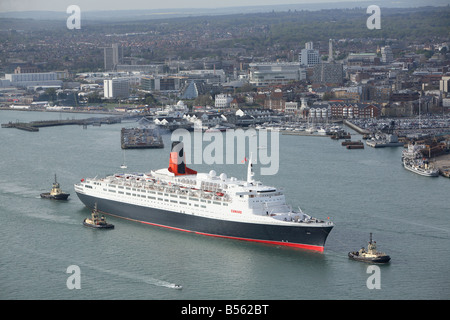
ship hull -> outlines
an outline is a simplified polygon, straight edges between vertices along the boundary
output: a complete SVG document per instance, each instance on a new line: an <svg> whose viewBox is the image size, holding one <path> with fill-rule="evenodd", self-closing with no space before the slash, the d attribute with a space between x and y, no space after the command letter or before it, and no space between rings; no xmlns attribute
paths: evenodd
<svg viewBox="0 0 450 320"><path fill-rule="evenodd" d="M64 193L59 194L55 195L51 195L50 193L42 193L40 194L41 198L56 200L67 200L70 194Z"/></svg>
<svg viewBox="0 0 450 320"><path fill-rule="evenodd" d="M85 206L92 210L96 202L98 211L109 215L147 224L182 231L195 233L210 236L241 240L300 248L322 252L329 233L334 225L320 226L306 226L278 225L251 223L221 220L194 215L148 207L140 206L96 197L77 192L78 196Z"/></svg>
<svg viewBox="0 0 450 320"><path fill-rule="evenodd" d="M414 173L424 176L432 177L436 177L439 176L439 172L437 171L429 171L425 170L415 169L409 165L405 165L404 163L404 168Z"/></svg>

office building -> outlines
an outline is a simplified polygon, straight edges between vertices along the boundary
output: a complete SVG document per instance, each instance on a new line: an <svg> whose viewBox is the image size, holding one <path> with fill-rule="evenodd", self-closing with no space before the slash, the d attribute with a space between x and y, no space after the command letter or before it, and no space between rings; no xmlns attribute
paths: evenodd
<svg viewBox="0 0 450 320"><path fill-rule="evenodd" d="M181 89L182 83L184 83L185 78L181 77L171 76L150 76L146 77L141 77L141 89L147 91L177 91Z"/></svg>
<svg viewBox="0 0 450 320"><path fill-rule="evenodd" d="M386 46L381 48L382 62L385 63L390 63L394 60L393 53L390 46Z"/></svg>
<svg viewBox="0 0 450 320"><path fill-rule="evenodd" d="M320 63L320 57L319 52L318 50L314 50L312 41L305 44L305 49L302 49L299 55L299 61L302 66L310 67L316 65Z"/></svg>
<svg viewBox="0 0 450 320"><path fill-rule="evenodd" d="M58 79L58 74L55 72L47 72L45 73L23 73L5 74L5 79L10 81L11 86L28 88L35 87L61 87L62 81Z"/></svg>
<svg viewBox="0 0 450 320"><path fill-rule="evenodd" d="M265 86L282 84L286 84L292 81L297 81L306 79L306 73L305 69L301 67L299 63L250 63L249 79L249 83L255 86Z"/></svg>
<svg viewBox="0 0 450 320"><path fill-rule="evenodd" d="M315 65L313 69L313 73L311 79L312 83L339 85L343 83L343 75L344 77L343 69L343 65L339 63L320 63L322 64Z"/></svg>
<svg viewBox="0 0 450 320"><path fill-rule="evenodd" d="M129 80L127 79L114 78L109 80L104 80L104 97L109 99L120 98L128 98L129 96Z"/></svg>
<svg viewBox="0 0 450 320"><path fill-rule="evenodd" d="M122 62L123 58L123 48L118 44L112 44L112 46L103 48L104 50L104 65L105 71L111 71L115 70L118 64Z"/></svg>

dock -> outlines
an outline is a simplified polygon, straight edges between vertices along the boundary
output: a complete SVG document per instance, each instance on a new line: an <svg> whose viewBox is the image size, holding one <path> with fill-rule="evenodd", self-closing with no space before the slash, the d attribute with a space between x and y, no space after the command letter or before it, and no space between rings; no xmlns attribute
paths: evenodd
<svg viewBox="0 0 450 320"><path fill-rule="evenodd" d="M2 128L15 128L21 130L32 132L38 132L40 127L47 127L69 125L80 125L84 126L90 125L99 126L102 124L107 124L120 123L122 118L120 117L105 117L103 118L92 118L82 119L60 120L50 120L34 121L26 123L22 122L9 122L1 125Z"/></svg>
<svg viewBox="0 0 450 320"><path fill-rule="evenodd" d="M320 137L330 137L329 135L321 134L311 133L303 131L292 131L284 130L286 131L281 131L283 135L292 135L303 136Z"/></svg>

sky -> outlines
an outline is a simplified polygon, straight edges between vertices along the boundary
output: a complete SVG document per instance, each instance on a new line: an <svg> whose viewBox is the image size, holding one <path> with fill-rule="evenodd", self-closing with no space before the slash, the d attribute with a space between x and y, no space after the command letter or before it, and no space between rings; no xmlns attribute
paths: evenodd
<svg viewBox="0 0 450 320"><path fill-rule="evenodd" d="M219 0L167 0L163 1L159 0L0 0L0 12L23 11L61 11L65 12L68 6L73 5L78 5L82 11L112 10L159 9L190 8L216 8L242 6L272 5L287 4L316 3L343 2L339 0ZM369 0L345 0L345 2L352 2L359 3L366 2Z"/></svg>

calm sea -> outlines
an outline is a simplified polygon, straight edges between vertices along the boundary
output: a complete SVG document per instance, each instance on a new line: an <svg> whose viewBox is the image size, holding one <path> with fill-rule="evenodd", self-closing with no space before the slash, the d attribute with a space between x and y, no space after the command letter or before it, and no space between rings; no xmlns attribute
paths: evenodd
<svg viewBox="0 0 450 320"><path fill-rule="evenodd" d="M165 149L128 150L124 153L120 147L120 128L134 124L125 123L95 127L67 126L42 128L36 133L0 128L0 299L74 299L223 300L384 299L450 299L449 253L450 235L450 179L418 176L402 168L400 159L402 148L348 150L329 138L280 135L280 166L278 174L273 176L256 176L262 182L284 188L288 203L314 216L331 220L336 224L327 241L325 251L321 253L209 237L153 227L110 217L108 221L116 225L114 230L93 230L82 226L82 220L90 215L77 197L72 186L83 178L118 173L125 154L128 171L136 172L167 167L171 134L164 135ZM366 245L371 231L378 244L378 249L391 255L391 262L374 271L367 270L370 265L349 260L346 253ZM87 118L93 115L79 114L0 111L0 122L48 119ZM39 194L50 190L55 173L63 190L71 194L67 203L40 199ZM237 164L214 166L216 172L245 178L246 165ZM70 266L78 266L80 271L80 289L69 289L67 283L72 274L66 272ZM212 167L205 165L192 165L200 171L210 171ZM174 290L174 284L182 285L182 290ZM380 286L370 288L369 283L376 283Z"/></svg>

